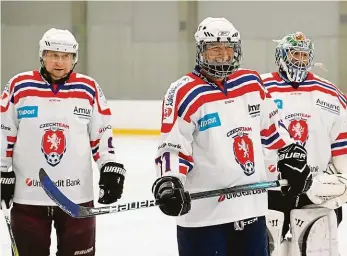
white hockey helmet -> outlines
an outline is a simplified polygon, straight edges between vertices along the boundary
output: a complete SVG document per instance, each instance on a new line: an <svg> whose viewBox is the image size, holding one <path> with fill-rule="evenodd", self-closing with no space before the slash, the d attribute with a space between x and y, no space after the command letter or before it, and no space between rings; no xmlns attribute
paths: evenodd
<svg viewBox="0 0 347 256"><path fill-rule="evenodd" d="M224 18L216 18L208 17L202 21L199 25L195 35L196 44L197 48L196 63L199 67L203 69L210 75L214 77L220 78L224 78L232 73L239 68L242 55L241 46L240 32L235 28L231 22ZM229 43L234 50L234 54L233 58L229 61L225 63L210 63L205 59L203 54L206 49L206 45L210 43L215 43L218 42L222 42Z"/></svg>
<svg viewBox="0 0 347 256"><path fill-rule="evenodd" d="M39 42L39 54L40 60L42 63L44 51L56 51L60 52L73 53L74 57L74 60L73 65L77 64L78 58L78 53L79 45L76 40L72 33L70 31L61 29L52 28L45 32L42 38Z"/></svg>

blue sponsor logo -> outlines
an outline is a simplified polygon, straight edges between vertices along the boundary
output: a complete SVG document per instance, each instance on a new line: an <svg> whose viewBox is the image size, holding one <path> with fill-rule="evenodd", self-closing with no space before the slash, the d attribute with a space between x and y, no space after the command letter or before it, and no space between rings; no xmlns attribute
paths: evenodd
<svg viewBox="0 0 347 256"><path fill-rule="evenodd" d="M283 109L283 101L280 99L275 99L274 101L276 104L278 109Z"/></svg>
<svg viewBox="0 0 347 256"><path fill-rule="evenodd" d="M34 118L38 116L38 106L26 106L17 109L17 117L18 119L27 118Z"/></svg>
<svg viewBox="0 0 347 256"><path fill-rule="evenodd" d="M204 131L210 128L214 127L221 126L220 118L219 117L218 113L211 113L213 114L208 114L203 117L199 120L198 121L199 129L200 131Z"/></svg>

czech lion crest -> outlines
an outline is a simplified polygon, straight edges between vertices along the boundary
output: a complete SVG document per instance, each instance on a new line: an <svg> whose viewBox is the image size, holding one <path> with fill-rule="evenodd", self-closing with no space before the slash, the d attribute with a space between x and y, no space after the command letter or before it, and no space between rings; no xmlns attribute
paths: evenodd
<svg viewBox="0 0 347 256"><path fill-rule="evenodd" d="M292 121L291 119L288 129L290 134L294 140L298 142L302 145L305 146L309 136L308 127L307 121L303 119L293 119Z"/></svg>
<svg viewBox="0 0 347 256"><path fill-rule="evenodd" d="M253 141L249 138L248 134L242 132L238 132L233 138L234 139L233 144L233 148L236 161L241 167L246 175L248 176L252 175L255 171L254 156Z"/></svg>
<svg viewBox="0 0 347 256"><path fill-rule="evenodd" d="M41 143L41 149L45 157L48 164L54 167L55 166L59 164L63 156L66 151L66 138L64 134L64 130L53 127L49 129L44 130L44 132Z"/></svg>

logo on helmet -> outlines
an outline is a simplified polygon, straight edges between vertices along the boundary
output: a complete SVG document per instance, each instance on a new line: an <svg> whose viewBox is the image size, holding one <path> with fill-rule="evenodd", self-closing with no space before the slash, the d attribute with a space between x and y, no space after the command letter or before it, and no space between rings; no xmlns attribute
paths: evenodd
<svg viewBox="0 0 347 256"><path fill-rule="evenodd" d="M306 40L306 39L305 35L301 32L296 32L294 36L295 40L300 41L302 41Z"/></svg>
<svg viewBox="0 0 347 256"><path fill-rule="evenodd" d="M231 33L228 31L219 31L218 34L218 36L227 36Z"/></svg>

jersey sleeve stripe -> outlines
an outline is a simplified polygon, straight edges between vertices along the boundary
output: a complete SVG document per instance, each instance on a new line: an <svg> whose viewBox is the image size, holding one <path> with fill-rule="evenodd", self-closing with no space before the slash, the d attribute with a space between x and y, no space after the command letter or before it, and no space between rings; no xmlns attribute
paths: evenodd
<svg viewBox="0 0 347 256"><path fill-rule="evenodd" d="M14 145L17 139L17 137L13 136L7 136L7 140L8 144L7 143L6 157L12 157L13 155L13 151Z"/></svg>
<svg viewBox="0 0 347 256"><path fill-rule="evenodd" d="M331 153L333 157L347 154L347 133L345 132L339 134L334 143L331 144Z"/></svg>
<svg viewBox="0 0 347 256"><path fill-rule="evenodd" d="M343 148L343 149L336 150L332 150L331 154L332 154L333 157L335 157L343 155L347 155L347 148Z"/></svg>
<svg viewBox="0 0 347 256"><path fill-rule="evenodd" d="M189 172L193 169L193 165L188 161L181 158L179 158L179 172L186 175Z"/></svg>
<svg viewBox="0 0 347 256"><path fill-rule="evenodd" d="M265 147L271 150L276 150L284 147L287 144L281 139L277 140L274 144L273 142L271 145L269 145Z"/></svg>
<svg viewBox="0 0 347 256"><path fill-rule="evenodd" d="M347 139L347 132L343 132L345 133L340 133L336 139L337 140Z"/></svg>
<svg viewBox="0 0 347 256"><path fill-rule="evenodd" d="M192 170L194 165L194 161L192 156L186 155L181 152L178 153L179 161L179 172L186 175L186 174Z"/></svg>
<svg viewBox="0 0 347 256"><path fill-rule="evenodd" d="M270 145L271 144L280 137L279 133L277 132L274 133L274 134L267 138L262 137L261 140L262 144L266 146Z"/></svg>
<svg viewBox="0 0 347 256"><path fill-rule="evenodd" d="M264 129L260 132L261 138L261 142L266 148L271 149L277 149L282 147L285 146L285 143L281 138L278 132L277 131L276 127L273 123L268 129Z"/></svg>
<svg viewBox="0 0 347 256"><path fill-rule="evenodd" d="M264 129L260 132L260 133L262 137L270 137L277 132L275 124L273 124L268 127L270 128Z"/></svg>
<svg viewBox="0 0 347 256"><path fill-rule="evenodd" d="M94 161L96 161L100 158L99 151L99 145L100 139L94 141L90 141L91 150Z"/></svg>
<svg viewBox="0 0 347 256"><path fill-rule="evenodd" d="M99 143L100 142L99 138L98 140L92 141L90 141L90 144L92 148L96 147Z"/></svg>

